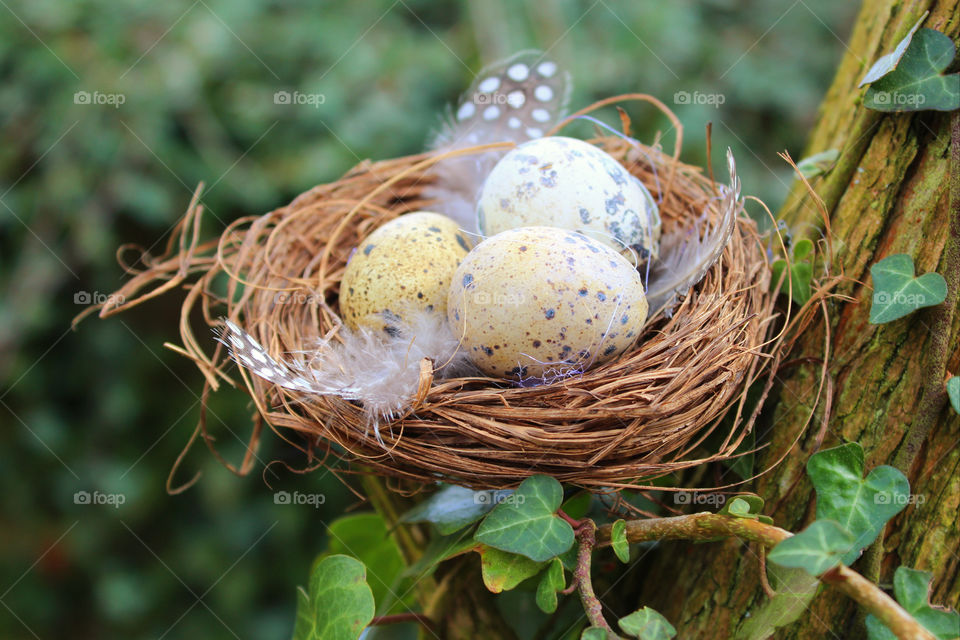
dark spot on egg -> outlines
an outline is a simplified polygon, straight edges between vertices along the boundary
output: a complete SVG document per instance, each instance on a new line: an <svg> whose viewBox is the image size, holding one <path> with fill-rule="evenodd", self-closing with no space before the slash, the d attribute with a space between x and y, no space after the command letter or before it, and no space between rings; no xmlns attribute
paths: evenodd
<svg viewBox="0 0 960 640"><path fill-rule="evenodd" d="M422 292L418 292L417 294L417 298L419 299L423 299L424 296Z"/></svg>
<svg viewBox="0 0 960 640"><path fill-rule="evenodd" d="M612 344L605 348L603 352L603 356L608 356L612 354L617 350L617 346L613 344Z"/></svg>
<svg viewBox="0 0 960 640"><path fill-rule="evenodd" d="M390 325L384 325L384 331L391 337L397 337L400 332L398 328L394 326Z"/></svg>
<svg viewBox="0 0 960 640"><path fill-rule="evenodd" d="M353 287L349 287L349 293L350 295L354 295L355 291Z"/></svg>
<svg viewBox="0 0 960 640"><path fill-rule="evenodd" d="M590 211L585 208L581 207L579 210L579 214L581 221L585 224L589 224L590 220L591 220L590 215Z"/></svg>
<svg viewBox="0 0 960 640"><path fill-rule="evenodd" d="M539 348L541 345L542 344L540 340L534 340L532 344L533 344L534 348Z"/></svg>
<svg viewBox="0 0 960 640"><path fill-rule="evenodd" d="M463 286L466 287L470 285L473 282L474 278L472 274L465 274L462 281Z"/></svg>
<svg viewBox="0 0 960 640"><path fill-rule="evenodd" d="M486 346L482 346L481 348L482 348L484 352L488 357L493 356L494 353L493 349L490 348Z"/></svg>
<svg viewBox="0 0 960 640"><path fill-rule="evenodd" d="M529 248L525 245L521 245L519 248L520 251L523 252L527 251L528 249Z"/></svg>
<svg viewBox="0 0 960 640"><path fill-rule="evenodd" d="M584 288L581 288L578 292L579 296L584 297L588 294L588 289Z"/></svg>
<svg viewBox="0 0 960 640"><path fill-rule="evenodd" d="M564 345L562 348L562 352L565 354L573 350L571 349L573 348L568 345Z"/></svg>
<svg viewBox="0 0 960 640"><path fill-rule="evenodd" d="M428 230L435 233L441 233L441 229L438 227L434 226L430 226L429 228L428 226Z"/></svg>
<svg viewBox="0 0 960 640"><path fill-rule="evenodd" d="M427 305L426 309L428 312L432 312L434 309L434 305L432 304L428 305Z"/></svg>
<svg viewBox="0 0 960 640"><path fill-rule="evenodd" d="M458 244L466 251L470 251L468 244L464 238L460 234L456 234L455 236ZM458 263L459 265L459 260Z"/></svg>
<svg viewBox="0 0 960 640"><path fill-rule="evenodd" d="M376 246L372 244L368 244L363 250L365 255L368 256L374 248Z"/></svg>
<svg viewBox="0 0 960 640"><path fill-rule="evenodd" d="M621 206L625 204L625 198L622 192L620 192L615 196L605 201L606 212L611 215L615 215Z"/></svg>
<svg viewBox="0 0 960 640"><path fill-rule="evenodd" d="M621 324L625 324L628 322L629 318L627 314L624 314L621 318Z"/></svg>
<svg viewBox="0 0 960 640"><path fill-rule="evenodd" d="M603 291L599 291L598 290L597 295L598 300L603 301L607 300L606 299L606 295Z"/></svg>
<svg viewBox="0 0 960 640"><path fill-rule="evenodd" d="M545 315L546 319L553 319L555 316L555 310L553 308L546 310Z"/></svg>

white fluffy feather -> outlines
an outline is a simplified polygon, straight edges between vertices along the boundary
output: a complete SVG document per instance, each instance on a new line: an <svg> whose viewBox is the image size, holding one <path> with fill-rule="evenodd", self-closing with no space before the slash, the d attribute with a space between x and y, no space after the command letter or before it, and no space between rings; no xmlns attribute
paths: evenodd
<svg viewBox="0 0 960 640"><path fill-rule="evenodd" d="M309 401L311 395L322 396L332 395L361 403L369 425L382 445L380 426L408 412L418 391L421 359L428 358L434 362L436 378L454 377L474 371L443 315L421 311L406 314L410 321L399 325L393 334L367 328L355 330L340 326L337 338L321 339L314 350L291 352L282 360L274 359L260 344L233 322L224 319L224 326L217 339L229 349L230 356L239 364L263 379L284 388L305 394L304 401Z"/></svg>
<svg viewBox="0 0 960 640"><path fill-rule="evenodd" d="M648 284L647 297L651 312L651 317L661 310L666 309L668 314L673 306L678 302L678 298L701 280L720 257L734 230L737 216L742 207L740 196L741 185L737 174L732 150L728 149L727 158L730 175L730 186L719 185L721 218L701 236L699 223L710 224L705 213L692 229L677 229L661 238L660 259L653 263Z"/></svg>

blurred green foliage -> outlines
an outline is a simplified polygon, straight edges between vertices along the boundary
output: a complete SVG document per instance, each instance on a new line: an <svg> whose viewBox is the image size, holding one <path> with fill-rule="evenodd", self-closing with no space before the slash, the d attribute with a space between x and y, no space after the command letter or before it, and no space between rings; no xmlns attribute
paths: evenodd
<svg viewBox="0 0 960 640"><path fill-rule="evenodd" d="M252 475L238 480L200 442L186 458L175 486L202 470L200 483L182 495L165 494L165 477L197 421L200 376L189 363L161 346L176 339L178 296L173 293L117 319L85 321L75 333L68 329L85 291L92 298L113 291L125 278L115 261L115 248L125 241L159 249L199 181L207 182L205 235L211 236L237 216L268 211L315 184L336 178L363 158L381 159L420 151L443 110L467 85L482 64L529 46L543 48L571 70L576 80L574 107L616 93L642 91L662 98L685 123L685 159L703 165L705 123L714 122L715 171L723 177L722 148L733 146L745 190L777 206L791 177L774 152L787 148L798 158L856 8L829 0L710 2L440 0L303 1L198 0L194 2L7 0L0 8L0 375L0 481L4 487L0 537L0 638L290 637L297 584L305 583L311 558L325 546L326 524L357 501L331 473L296 476L270 460L304 465L290 446L265 433ZM250 407L244 395L227 391L216 396L208 421L217 451L239 466L250 430ZM669 122L646 106L631 107L638 138L650 142L659 129L672 146ZM325 494L323 506L274 504L274 489ZM323 94L322 105L276 105L276 91ZM124 495L122 506L75 504L76 491ZM722 95L722 105L698 104L695 95ZM677 91L691 94L690 104L675 104Z"/></svg>

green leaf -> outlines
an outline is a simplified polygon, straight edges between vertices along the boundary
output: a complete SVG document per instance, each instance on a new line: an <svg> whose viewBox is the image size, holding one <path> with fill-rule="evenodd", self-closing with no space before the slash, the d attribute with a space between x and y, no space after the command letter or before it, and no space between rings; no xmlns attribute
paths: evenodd
<svg viewBox="0 0 960 640"><path fill-rule="evenodd" d="M898 44L893 52L880 57L874 65L869 69L867 73L858 85L858 88L876 81L888 74L895 68L906 51L915 33L929 13L928 11L921 16L903 39Z"/></svg>
<svg viewBox="0 0 960 640"><path fill-rule="evenodd" d="M677 635L676 629L658 611L645 607L618 620L619 627L626 633L642 640L669 640Z"/></svg>
<svg viewBox="0 0 960 640"><path fill-rule="evenodd" d="M954 411L960 414L960 377L954 376L949 379L946 384L946 387L949 399Z"/></svg>
<svg viewBox="0 0 960 640"><path fill-rule="evenodd" d="M832 520L822 520L818 519L803 531L784 540L771 549L768 556L770 561L785 567L794 568L801 568L816 576L841 564L844 555L851 551L855 538L838 523Z"/></svg>
<svg viewBox="0 0 960 640"><path fill-rule="evenodd" d="M813 242L806 238L802 238L795 243L792 250L793 259L796 261L800 261L806 259L813 252L814 246Z"/></svg>
<svg viewBox="0 0 960 640"><path fill-rule="evenodd" d="M545 564L544 562L536 562L522 555L505 552L489 546L485 546L480 548L482 580L489 591L496 593L512 589L525 580L535 575L541 571Z"/></svg>
<svg viewBox="0 0 960 640"><path fill-rule="evenodd" d="M624 520L618 519L613 523L611 533L611 545L615 554L622 563L628 563L630 554L629 545L626 535L626 524Z"/></svg>
<svg viewBox="0 0 960 640"><path fill-rule="evenodd" d="M591 508L594 495L588 491L579 491L563 502L561 509L570 517L576 520L579 520L587 516Z"/></svg>
<svg viewBox="0 0 960 640"><path fill-rule="evenodd" d="M807 464L807 471L817 492L816 516L818 520L834 520L853 535L853 547L843 560L844 564L849 564L856 559L860 551L875 540L887 522L907 505L909 494L909 482L902 472L890 466L878 466L863 479L864 463L862 447L855 442L813 454Z"/></svg>
<svg viewBox="0 0 960 640"><path fill-rule="evenodd" d="M762 510L764 505L764 499L757 495L750 493L743 493L735 496L726 502L718 513L720 514L749 519L755 519L768 524L773 522L771 518L762 514Z"/></svg>
<svg viewBox="0 0 960 640"><path fill-rule="evenodd" d="M906 254L894 254L876 263L871 268L874 285L874 291L869 319L870 324L882 324L901 318L920 308L937 305L943 302L947 292L945 279L934 271L915 278L913 258Z"/></svg>
<svg viewBox="0 0 960 640"><path fill-rule="evenodd" d="M455 532L480 519L493 508L500 497L501 492L483 491L475 491L455 485L448 485L403 515L400 521L407 522L431 522L443 536Z"/></svg>
<svg viewBox="0 0 960 640"><path fill-rule="evenodd" d="M564 572L562 563L559 558L554 558L550 563L547 569L543 574L537 588L536 597L536 602L539 608L546 613L552 613L556 611L558 604L557 592L562 591L565 587Z"/></svg>
<svg viewBox="0 0 960 640"><path fill-rule="evenodd" d="M356 640L375 615L374 595L366 582L366 567L359 560L343 555L333 555L322 560L312 571L308 591L298 588L297 616L292 640Z"/></svg>
<svg viewBox="0 0 960 640"><path fill-rule="evenodd" d="M568 550L574 544L574 533L571 525L554 514L562 502L563 492L560 483L550 476L537 475L526 479L509 499L497 505L481 523L475 535L475 540L501 550L524 555L537 562L543 562Z"/></svg>
<svg viewBox="0 0 960 640"><path fill-rule="evenodd" d="M819 175L826 173L833 168L839 156L839 149L829 149L800 160L797 164L797 166L802 176L808 180Z"/></svg>
<svg viewBox="0 0 960 640"><path fill-rule="evenodd" d="M932 607L929 601L929 593L932 574L904 567L898 567L894 576L894 594L896 599L906 611L939 640L949 640L957 637L960 630L960 615L955 611ZM869 640L896 640L896 636L876 617L869 615L866 621Z"/></svg>
<svg viewBox="0 0 960 640"><path fill-rule="evenodd" d="M791 292L792 299L801 306L809 300L812 294L812 265L809 261L798 259L794 254L790 262L790 277L784 277L780 291L784 293ZM778 259L772 264L771 290L774 290L780 281L781 275L788 264L786 260ZM808 240L801 240L798 246L805 241L812 248L812 243ZM810 251L805 251L802 255L807 255Z"/></svg>
<svg viewBox="0 0 960 640"><path fill-rule="evenodd" d="M608 640L608 635L605 630L597 627L587 627L582 633L579 640Z"/></svg>
<svg viewBox="0 0 960 640"><path fill-rule="evenodd" d="M864 97L864 106L878 111L893 112L930 110L949 111L960 109L960 74L942 75L943 71L948 67L955 57L955 46L949 37L937 31L924 28L916 32L895 69L870 85Z"/></svg>
<svg viewBox="0 0 960 640"><path fill-rule="evenodd" d="M362 513L339 518L328 526L329 541L327 550L329 554L342 554L351 556L361 561L371 572L369 584L377 604L377 613L384 614L401 605L396 594L408 591L399 587L399 580L405 569L404 559L397 544L390 534L381 516L374 513Z"/></svg>
<svg viewBox="0 0 960 640"><path fill-rule="evenodd" d="M416 579L418 580L433 573L436 567L442 562L453 557L475 550L480 546L468 532L463 532L447 536L435 536L431 538L429 543L420 558L403 572L402 576Z"/></svg>
<svg viewBox="0 0 960 640"><path fill-rule="evenodd" d="M749 611L749 616L744 616L734 635L734 640L768 640L776 629L793 623L806 613L810 603L818 592L821 584L818 579L803 569L781 567L771 562L767 564L768 577L775 594L771 599L758 601Z"/></svg>

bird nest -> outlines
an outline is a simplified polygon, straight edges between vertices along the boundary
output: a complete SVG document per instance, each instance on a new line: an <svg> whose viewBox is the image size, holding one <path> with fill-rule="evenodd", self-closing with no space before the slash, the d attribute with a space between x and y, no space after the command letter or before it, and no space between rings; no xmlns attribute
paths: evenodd
<svg viewBox="0 0 960 640"><path fill-rule="evenodd" d="M331 396L310 396L272 384L233 366L223 345L195 332L190 322L199 314L211 329L229 317L277 358L312 347L336 330L338 287L350 254L374 229L404 213L432 207L423 192L435 178L430 169L441 156L427 154L359 164L338 181L313 187L287 205L261 216L238 219L215 240L201 244L199 190L162 257L141 256L144 265L100 311L106 316L174 288L186 286L180 324L182 346L171 347L193 360L205 377L203 401L224 382L248 390L256 409L253 434L241 472L251 469L263 423L311 456L311 467L343 460L349 467L422 482L445 481L484 489L512 487L534 473L585 487L621 487L734 454L753 425L744 407L747 386L760 377L779 343L768 338L775 316L768 258L754 222L742 213L742 200L718 197L717 184L699 168L679 162L679 139L673 155L616 135L592 140L638 177L659 202L665 236L677 228L700 234L704 218L719 220L729 205L738 208L735 228L720 258L670 312L652 315L634 347L615 360L550 384L525 387L486 377L434 379L433 362L421 361L419 390L407 414L379 428L382 443L371 433L359 404ZM700 444L719 428L719 447L705 455ZM496 148L497 144L453 153L468 154ZM730 409L733 420L721 420Z"/></svg>

